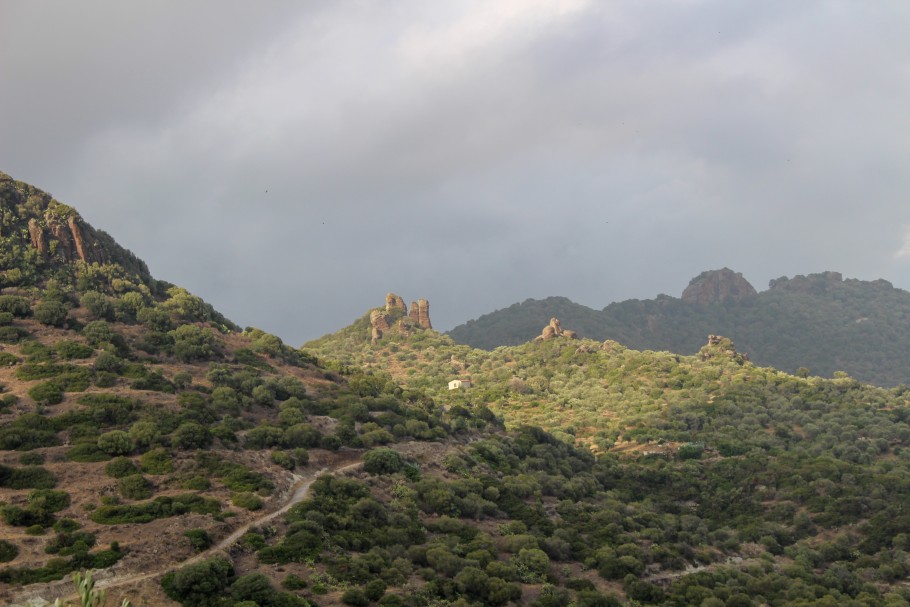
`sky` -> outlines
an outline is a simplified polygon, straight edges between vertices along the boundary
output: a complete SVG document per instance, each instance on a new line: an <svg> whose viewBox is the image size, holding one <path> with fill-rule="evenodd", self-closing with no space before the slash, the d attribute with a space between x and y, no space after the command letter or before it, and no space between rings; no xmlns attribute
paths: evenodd
<svg viewBox="0 0 910 607"><path fill-rule="evenodd" d="M865 280L883 278L910 290L910 3L898 0L632 0L236 1L4 0L0 5L0 170L46 190L145 260L156 277L186 287L242 326L260 327L295 345L342 328L395 292L407 301L428 298L435 329L443 330L524 299L561 295L597 309L624 299L678 294L703 270L731 267L762 291L773 278L831 270Z"/></svg>

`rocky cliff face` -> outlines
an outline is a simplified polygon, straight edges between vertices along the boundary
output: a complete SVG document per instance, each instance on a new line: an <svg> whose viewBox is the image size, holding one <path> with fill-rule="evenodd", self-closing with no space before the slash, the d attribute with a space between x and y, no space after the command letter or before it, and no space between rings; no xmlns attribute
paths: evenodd
<svg viewBox="0 0 910 607"><path fill-rule="evenodd" d="M682 294L681 298L684 302L692 304L703 305L718 303L729 300L739 302L757 295L757 291L742 275L727 268L704 272L692 280Z"/></svg>
<svg viewBox="0 0 910 607"><path fill-rule="evenodd" d="M0 237L14 244L20 243L38 250L41 267L49 273L59 264L82 262L89 264L117 264L147 284L151 284L152 279L145 264L133 254L119 245L105 232L95 229L83 220L75 209L57 201L48 194L26 183L17 181L0 171Z"/></svg>

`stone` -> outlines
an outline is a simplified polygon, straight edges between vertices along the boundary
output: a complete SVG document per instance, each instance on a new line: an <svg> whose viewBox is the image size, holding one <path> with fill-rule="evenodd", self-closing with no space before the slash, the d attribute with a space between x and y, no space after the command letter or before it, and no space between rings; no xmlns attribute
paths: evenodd
<svg viewBox="0 0 910 607"><path fill-rule="evenodd" d="M417 303L418 311L418 319L417 321L419 326L425 329L432 329L432 326L429 314L429 302L425 299L419 299Z"/></svg>
<svg viewBox="0 0 910 607"><path fill-rule="evenodd" d="M28 229L32 247L36 248L42 256L46 256L48 252L47 236L42 227L38 223L35 218L29 220Z"/></svg>
<svg viewBox="0 0 910 607"><path fill-rule="evenodd" d="M394 293L388 293L386 296L386 312L391 312L395 310L401 310L406 316L408 310L404 300Z"/></svg>
<svg viewBox="0 0 910 607"><path fill-rule="evenodd" d="M415 325L419 325L419 312L418 305L416 301L412 301L408 315L410 319Z"/></svg>
<svg viewBox="0 0 910 607"><path fill-rule="evenodd" d="M681 298L686 303L697 305L707 305L727 301L741 302L757 295L757 291L742 275L725 267L719 270L713 270L704 272L692 280L683 292Z"/></svg>

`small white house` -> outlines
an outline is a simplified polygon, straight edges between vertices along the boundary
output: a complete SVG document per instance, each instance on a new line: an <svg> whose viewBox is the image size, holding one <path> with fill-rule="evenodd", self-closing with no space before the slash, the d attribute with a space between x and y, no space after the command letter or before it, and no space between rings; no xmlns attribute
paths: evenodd
<svg viewBox="0 0 910 607"><path fill-rule="evenodd" d="M448 383L448 390L464 389L472 387L472 382L467 379L455 379Z"/></svg>

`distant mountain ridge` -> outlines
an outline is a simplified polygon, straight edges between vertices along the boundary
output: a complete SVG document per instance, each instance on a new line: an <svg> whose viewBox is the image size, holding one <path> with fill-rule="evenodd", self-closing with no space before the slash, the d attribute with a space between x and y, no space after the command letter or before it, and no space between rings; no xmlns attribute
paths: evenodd
<svg viewBox="0 0 910 607"><path fill-rule="evenodd" d="M758 292L739 274L725 268L706 272L693 279L680 298L662 295L650 300L629 300L610 304L600 311L559 296L539 300L529 299L465 323L447 332L456 342L484 349L519 344L534 338L551 317L557 316L564 324L577 330L581 336L599 340L611 339L638 350L667 350L683 354L696 353L709 333L728 336L757 363L793 372L804 366L814 374L829 376L840 370L861 381L886 386L910 384L910 294L885 280L865 281L843 278L839 272L826 272L772 280L767 291Z"/></svg>

